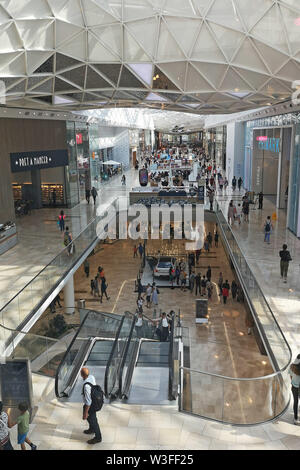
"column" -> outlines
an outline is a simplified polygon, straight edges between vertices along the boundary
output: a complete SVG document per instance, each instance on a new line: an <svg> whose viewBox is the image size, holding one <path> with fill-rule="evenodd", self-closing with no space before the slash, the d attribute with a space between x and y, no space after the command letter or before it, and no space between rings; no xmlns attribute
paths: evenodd
<svg viewBox="0 0 300 470"><path fill-rule="evenodd" d="M41 179L40 170L32 170L31 173L32 188L32 192L34 199L33 201L34 209L39 209L43 207L42 204L41 182Z"/></svg>
<svg viewBox="0 0 300 470"><path fill-rule="evenodd" d="M64 300L65 312L70 315L74 314L75 312L75 302L74 283L74 279L73 275L72 275L66 284L64 288Z"/></svg>

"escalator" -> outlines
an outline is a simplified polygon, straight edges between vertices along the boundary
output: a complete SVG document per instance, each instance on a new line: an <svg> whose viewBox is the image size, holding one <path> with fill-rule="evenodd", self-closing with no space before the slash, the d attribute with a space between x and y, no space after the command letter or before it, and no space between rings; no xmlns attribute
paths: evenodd
<svg viewBox="0 0 300 470"><path fill-rule="evenodd" d="M92 320L87 316L78 331L68 349L57 371L55 388L57 397L67 399L73 402L81 402L82 382L80 378L80 371L83 366L88 367L96 382L103 387L106 399L111 400L120 399L129 404L143 404L164 405L177 398L178 380L174 375L179 375L179 368L174 366L178 361L178 338L174 339L175 314L172 318L169 338L168 342L159 342L156 333L156 327L153 321L144 317L142 331L136 328L136 316L127 311L123 317L117 317L99 313L97 318L97 312L93 312ZM102 333L100 338L95 330L96 318L99 324L97 331Z"/></svg>
<svg viewBox="0 0 300 470"><path fill-rule="evenodd" d="M129 404L137 404L160 405L169 404L169 358L171 342L163 342L141 341L137 360L134 368L130 385L123 391L122 398Z"/></svg>

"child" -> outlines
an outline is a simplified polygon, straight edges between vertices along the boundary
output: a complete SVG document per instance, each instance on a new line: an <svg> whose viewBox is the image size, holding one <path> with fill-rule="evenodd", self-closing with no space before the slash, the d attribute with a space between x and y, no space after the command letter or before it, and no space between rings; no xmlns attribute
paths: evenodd
<svg viewBox="0 0 300 470"><path fill-rule="evenodd" d="M26 443L31 447L31 450L37 450L37 446L32 443L27 437L27 435L29 431L29 420L30 418L27 403L19 403L18 408L21 413L19 417L17 418L17 422L12 425L18 425L18 442L21 446L21 450L26 450L25 442Z"/></svg>

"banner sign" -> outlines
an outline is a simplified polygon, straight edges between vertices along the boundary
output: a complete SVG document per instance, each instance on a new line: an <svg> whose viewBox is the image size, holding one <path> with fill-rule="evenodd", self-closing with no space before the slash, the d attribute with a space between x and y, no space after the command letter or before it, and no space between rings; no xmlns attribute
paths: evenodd
<svg viewBox="0 0 300 470"><path fill-rule="evenodd" d="M50 150L46 151L31 152L17 153L10 153L11 163L11 169L12 173L20 172L29 171L37 169L44 169L65 166L69 164L68 154L68 150Z"/></svg>

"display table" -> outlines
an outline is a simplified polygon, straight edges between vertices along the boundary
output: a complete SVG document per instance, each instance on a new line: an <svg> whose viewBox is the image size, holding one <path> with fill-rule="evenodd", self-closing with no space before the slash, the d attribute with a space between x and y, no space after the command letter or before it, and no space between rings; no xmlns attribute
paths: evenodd
<svg viewBox="0 0 300 470"><path fill-rule="evenodd" d="M13 247L18 243L17 232L15 223L10 225L3 226L4 230L0 230L0 255L4 254L6 252Z"/></svg>

